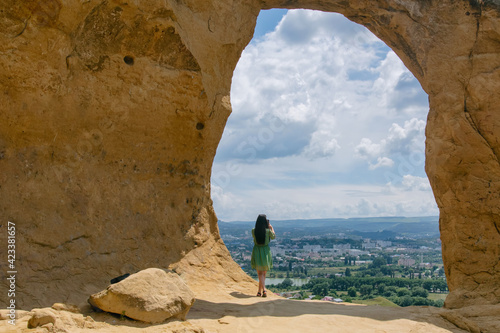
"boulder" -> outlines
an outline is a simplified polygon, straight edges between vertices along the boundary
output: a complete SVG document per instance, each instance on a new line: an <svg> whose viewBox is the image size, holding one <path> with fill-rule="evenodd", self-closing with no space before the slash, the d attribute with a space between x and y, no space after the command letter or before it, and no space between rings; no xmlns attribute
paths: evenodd
<svg viewBox="0 0 500 333"><path fill-rule="evenodd" d="M123 315L136 320L151 323L160 323L170 318L176 318L184 320L189 310L194 303L195 299L193 293L180 277L179 275L172 271L155 268L149 268L134 274L119 282L111 285L105 290L90 296L89 301L91 305L104 311Z"/></svg>
<svg viewBox="0 0 500 333"><path fill-rule="evenodd" d="M34 313L28 322L28 328L34 328L48 324L55 324L56 320L56 316L54 313L47 309L39 309L33 311Z"/></svg>

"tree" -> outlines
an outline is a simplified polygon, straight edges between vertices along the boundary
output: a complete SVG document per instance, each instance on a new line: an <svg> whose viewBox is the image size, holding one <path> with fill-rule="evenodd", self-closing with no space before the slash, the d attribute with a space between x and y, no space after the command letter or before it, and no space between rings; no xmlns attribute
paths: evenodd
<svg viewBox="0 0 500 333"><path fill-rule="evenodd" d="M411 294L414 297L418 297L427 298L428 294L428 291L421 287L416 287L412 289Z"/></svg>
<svg viewBox="0 0 500 333"><path fill-rule="evenodd" d="M400 297L398 306L404 307L413 305L413 298L411 296L405 295L407 296Z"/></svg>
<svg viewBox="0 0 500 333"><path fill-rule="evenodd" d="M383 275L391 276L392 272L392 269L390 267L386 266L382 266L381 268L380 266L380 271L381 271Z"/></svg>
<svg viewBox="0 0 500 333"><path fill-rule="evenodd" d="M410 291L406 288L399 288L398 287L397 292L398 297L408 296L410 295Z"/></svg>
<svg viewBox="0 0 500 333"><path fill-rule="evenodd" d="M434 288L435 290L439 289L442 293L443 292L447 291L447 284L445 280L434 280Z"/></svg>
<svg viewBox="0 0 500 333"><path fill-rule="evenodd" d="M372 264L374 268L380 268L382 266L386 266L387 264L387 262L385 258L380 256L378 257L377 257L373 260L373 264Z"/></svg>
<svg viewBox="0 0 500 333"><path fill-rule="evenodd" d="M279 284L279 288L281 288L285 289L291 287L293 284L292 280L290 278L286 278Z"/></svg>
<svg viewBox="0 0 500 333"><path fill-rule="evenodd" d="M413 300L413 304L411 305L422 306L429 305L429 303L433 303L433 301L423 297L414 297Z"/></svg>
<svg viewBox="0 0 500 333"><path fill-rule="evenodd" d="M316 295L326 296L327 295L329 290L329 286L328 282L322 282L312 286L314 287L310 290Z"/></svg>
<svg viewBox="0 0 500 333"><path fill-rule="evenodd" d="M432 291L433 289L433 281L431 280L425 280L422 285L422 287L428 291Z"/></svg>
<svg viewBox="0 0 500 333"><path fill-rule="evenodd" d="M386 288L385 284L379 284L377 287L377 291L379 295L385 294L384 293Z"/></svg>
<svg viewBox="0 0 500 333"><path fill-rule="evenodd" d="M356 297L357 295L357 291L355 287L349 287L347 290L348 296L352 297Z"/></svg>
<svg viewBox="0 0 500 333"><path fill-rule="evenodd" d="M435 301L434 302L434 306L439 307L443 307L444 305L444 300L440 299L439 299Z"/></svg>
<svg viewBox="0 0 500 333"><path fill-rule="evenodd" d="M365 296L366 295L370 295L373 290L373 286L371 285L365 285L367 284L360 286L360 291L361 295Z"/></svg>
<svg viewBox="0 0 500 333"><path fill-rule="evenodd" d="M345 271L345 275L346 277L350 277L351 276L351 272L350 268L347 267Z"/></svg>

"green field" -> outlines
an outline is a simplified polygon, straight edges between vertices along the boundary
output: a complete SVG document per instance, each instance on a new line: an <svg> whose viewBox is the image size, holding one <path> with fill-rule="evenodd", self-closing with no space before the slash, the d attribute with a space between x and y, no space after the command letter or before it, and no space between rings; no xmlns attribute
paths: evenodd
<svg viewBox="0 0 500 333"><path fill-rule="evenodd" d="M398 305L390 301L383 297L376 297L376 298L365 300L354 300L351 302L357 304L372 305L377 305L389 307L399 307Z"/></svg>
<svg viewBox="0 0 500 333"><path fill-rule="evenodd" d="M443 293L429 293L427 298L435 301L438 300L445 300L445 299L448 294L447 293L441 294Z"/></svg>
<svg viewBox="0 0 500 333"><path fill-rule="evenodd" d="M311 268L308 270L308 274L309 276L313 276L319 274L319 273L324 274L330 274L345 273L346 267L314 267L316 268ZM353 271L352 267L351 270L352 271Z"/></svg>

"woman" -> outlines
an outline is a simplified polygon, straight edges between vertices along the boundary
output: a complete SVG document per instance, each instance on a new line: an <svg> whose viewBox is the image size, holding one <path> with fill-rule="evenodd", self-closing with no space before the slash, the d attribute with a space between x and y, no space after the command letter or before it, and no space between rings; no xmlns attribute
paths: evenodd
<svg viewBox="0 0 500 333"><path fill-rule="evenodd" d="M272 257L269 245L270 239L275 239L275 232L265 214L260 214L256 221L255 227L252 232L254 243L251 259L251 268L256 269L259 279L259 287L257 296L268 297L265 288L265 280L267 271L272 268L273 264L272 261Z"/></svg>

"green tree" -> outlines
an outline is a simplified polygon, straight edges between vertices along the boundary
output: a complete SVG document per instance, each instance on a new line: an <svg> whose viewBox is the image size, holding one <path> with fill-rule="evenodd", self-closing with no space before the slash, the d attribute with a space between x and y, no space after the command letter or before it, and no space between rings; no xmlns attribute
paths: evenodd
<svg viewBox="0 0 500 333"><path fill-rule="evenodd" d="M286 278L278 285L280 289L281 288L286 289L292 286L293 284L292 280L290 278Z"/></svg>
<svg viewBox="0 0 500 333"><path fill-rule="evenodd" d="M352 297L356 297L357 295L357 291L355 287L349 287L347 290L348 296Z"/></svg>
<svg viewBox="0 0 500 333"><path fill-rule="evenodd" d="M428 296L428 291L421 287L416 287L412 289L411 293L412 297L418 297L427 298Z"/></svg>
<svg viewBox="0 0 500 333"><path fill-rule="evenodd" d="M328 282L323 282L316 284L312 287L311 291L316 295L326 296L327 295L329 290L329 286Z"/></svg>
<svg viewBox="0 0 500 333"><path fill-rule="evenodd" d="M433 303L433 301L423 297L413 297L413 304L411 305L422 306L429 305L429 303Z"/></svg>
<svg viewBox="0 0 500 333"><path fill-rule="evenodd" d="M379 295L385 294L384 293L386 288L385 284L379 284L377 287L377 291Z"/></svg>
<svg viewBox="0 0 500 333"><path fill-rule="evenodd" d="M425 280L422 285L423 288L428 291L432 291L433 289L433 281L431 280Z"/></svg>
<svg viewBox="0 0 500 333"><path fill-rule="evenodd" d="M375 268L380 268L382 266L386 266L387 264L387 262L385 258L380 256L374 259L372 265Z"/></svg>
<svg viewBox="0 0 500 333"><path fill-rule="evenodd" d="M351 271L349 267L347 267L345 271L345 275L346 277L350 277L351 275Z"/></svg>
<svg viewBox="0 0 500 333"><path fill-rule="evenodd" d="M360 287L360 294L364 296L369 295L370 295L373 290L373 287L374 286L365 284Z"/></svg>
<svg viewBox="0 0 500 333"><path fill-rule="evenodd" d="M413 298L410 296L406 295L402 297L400 297L398 306L404 307L413 305Z"/></svg>
<svg viewBox="0 0 500 333"><path fill-rule="evenodd" d="M440 299L439 299L435 301L434 302L434 306L439 307L443 307L444 305L444 300Z"/></svg>
<svg viewBox="0 0 500 333"><path fill-rule="evenodd" d="M397 292L398 297L408 296L412 293L406 288L399 288L398 287Z"/></svg>

